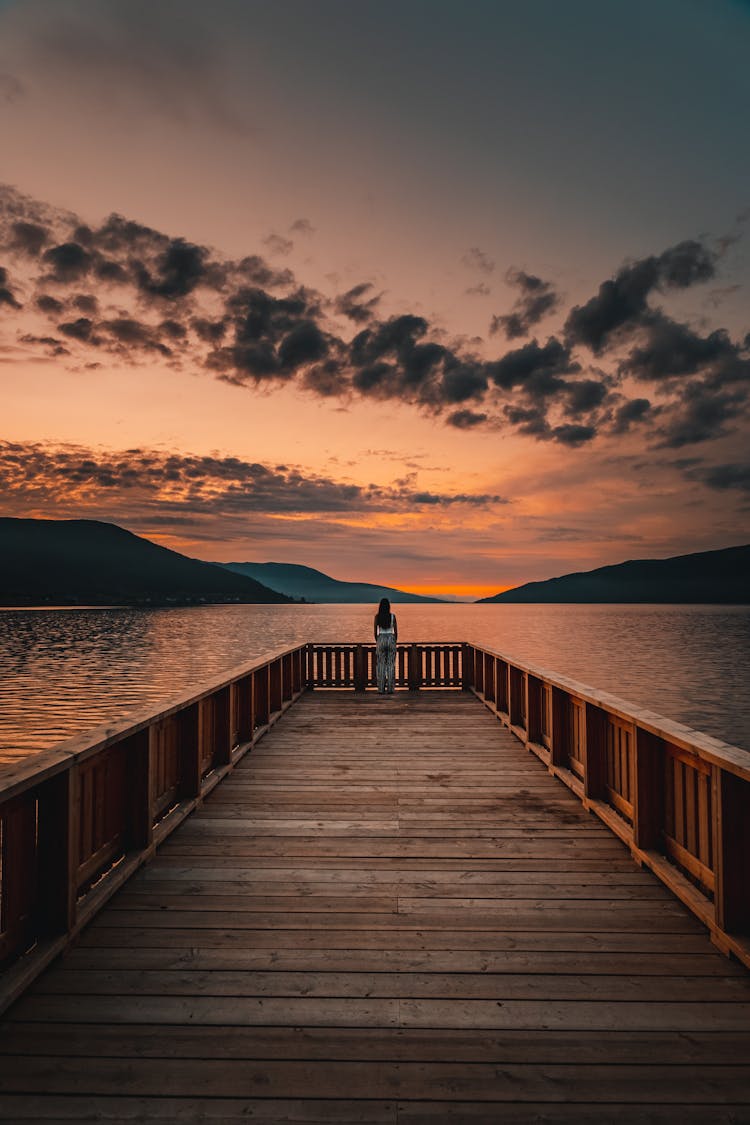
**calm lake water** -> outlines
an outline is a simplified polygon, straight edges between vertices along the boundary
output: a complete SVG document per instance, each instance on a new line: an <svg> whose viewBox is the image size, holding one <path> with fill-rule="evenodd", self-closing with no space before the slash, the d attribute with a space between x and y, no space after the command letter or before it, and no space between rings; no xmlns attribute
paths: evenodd
<svg viewBox="0 0 750 1125"><path fill-rule="evenodd" d="M146 704L160 702L235 665L300 642L370 641L374 607L331 605L260 606L250 605L159 609L0 610L0 747L7 757L33 753L67 737ZM694 606L465 605L397 605L401 640L472 641L567 675L750 750L750 607Z"/></svg>

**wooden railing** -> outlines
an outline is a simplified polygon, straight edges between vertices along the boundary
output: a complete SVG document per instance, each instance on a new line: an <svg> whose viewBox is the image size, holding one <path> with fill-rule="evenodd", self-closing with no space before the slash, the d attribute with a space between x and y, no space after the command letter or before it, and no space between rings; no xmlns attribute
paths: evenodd
<svg viewBox="0 0 750 1125"><path fill-rule="evenodd" d="M0 991L0 1011L11 1002L212 789L305 689L346 688L363 691L376 685L375 644L305 644L239 668L163 706L96 729L5 768L0 776L0 967L4 969ZM422 687L471 690L629 846L637 861L648 865L708 926L717 945L750 964L750 753L566 679L473 644L417 642L397 645L396 686L414 691Z"/></svg>
<svg viewBox="0 0 750 1125"><path fill-rule="evenodd" d="M725 952L732 952L750 967L750 753L571 680L477 646L465 646L465 683L507 726L629 846L637 861L648 866L709 928L713 941Z"/></svg>
<svg viewBox="0 0 750 1125"><path fill-rule="evenodd" d="M395 673L395 687L399 689L417 690L422 687L461 689L464 685L464 653L467 647L461 643L439 643L412 642L397 645ZM376 686L376 644L342 644L308 644L307 649L308 686L312 688L352 688L356 691L363 691Z"/></svg>
<svg viewBox="0 0 750 1125"><path fill-rule="evenodd" d="M96 729L4 768L0 777L0 967L15 966L4 973L0 990L0 1010L12 1001L164 839L191 812L307 686L307 648L303 645L238 668L163 706Z"/></svg>

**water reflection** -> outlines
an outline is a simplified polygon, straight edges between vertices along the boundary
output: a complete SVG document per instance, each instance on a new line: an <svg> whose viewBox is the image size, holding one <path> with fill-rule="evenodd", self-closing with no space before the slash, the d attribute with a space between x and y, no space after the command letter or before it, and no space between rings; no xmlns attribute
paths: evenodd
<svg viewBox="0 0 750 1125"><path fill-rule="evenodd" d="M371 640L373 606L258 606L214 606L168 609L9 610L0 612L0 745L7 755L24 755L142 705L157 702L237 664L302 641ZM453 605L406 605L397 607L401 640L471 640L573 677L739 745L750 747L750 607L699 606Z"/></svg>

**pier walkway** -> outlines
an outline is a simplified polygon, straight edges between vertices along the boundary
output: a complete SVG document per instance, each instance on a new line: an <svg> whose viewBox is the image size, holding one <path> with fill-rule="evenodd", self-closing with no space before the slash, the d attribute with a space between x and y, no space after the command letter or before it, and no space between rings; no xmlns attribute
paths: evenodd
<svg viewBox="0 0 750 1125"><path fill-rule="evenodd" d="M4 1015L0 1035L0 1120L11 1122L299 1122L379 1123L493 1122L750 1122L750 972L715 950L703 925L566 786L468 691L405 691L389 697L341 691L305 692L92 919L66 954L52 963Z"/></svg>

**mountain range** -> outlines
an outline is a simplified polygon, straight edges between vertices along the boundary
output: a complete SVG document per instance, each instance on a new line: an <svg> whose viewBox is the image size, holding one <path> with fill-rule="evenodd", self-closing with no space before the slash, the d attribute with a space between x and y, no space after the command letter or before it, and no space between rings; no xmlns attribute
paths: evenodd
<svg viewBox="0 0 750 1125"><path fill-rule="evenodd" d="M480 601L486 603L681 603L750 604L750 544L720 550L694 553L659 560L651 559L633 560L588 571L569 574L543 581L531 582Z"/></svg>
<svg viewBox="0 0 750 1125"><path fill-rule="evenodd" d="M0 605L151 605L238 602L289 602L291 598L215 564L195 560L151 542L113 524L90 520L55 520L0 518Z"/></svg>
<svg viewBox="0 0 750 1125"><path fill-rule="evenodd" d="M221 564L231 571L250 577L292 597L318 603L375 603L385 596L393 603L434 603L444 600L407 592L386 586L338 580L308 566L270 562L264 563L245 562Z"/></svg>

